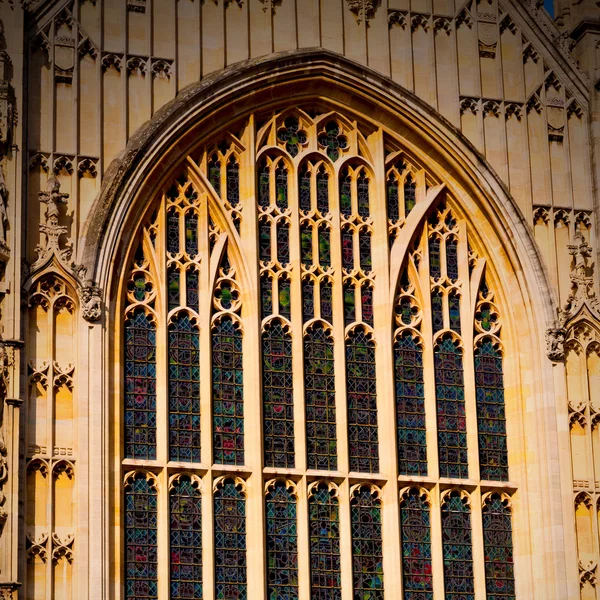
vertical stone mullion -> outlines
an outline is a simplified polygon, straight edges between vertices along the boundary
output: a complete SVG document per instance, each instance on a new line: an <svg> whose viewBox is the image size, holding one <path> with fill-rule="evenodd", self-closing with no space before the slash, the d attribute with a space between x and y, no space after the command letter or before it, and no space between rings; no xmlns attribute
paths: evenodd
<svg viewBox="0 0 600 600"><path fill-rule="evenodd" d="M307 488L306 476L297 483L297 504L298 560L298 579L299 583L298 596L298 600L310 600L311 577L310 576L310 539Z"/></svg>
<svg viewBox="0 0 600 600"><path fill-rule="evenodd" d="M430 504L431 533L432 572L434 598L437 600L445 597L444 586L442 532L440 492L439 484L430 491L431 506Z"/></svg>
<svg viewBox="0 0 600 600"><path fill-rule="evenodd" d="M158 484L157 497L158 551L158 594L159 598L170 598L170 536L169 503L169 473L166 467L158 473L157 478Z"/></svg>
<svg viewBox="0 0 600 600"><path fill-rule="evenodd" d="M349 499L350 487L347 477L339 486L339 507L340 529L340 547L342 600L351 600L354 598L353 589L353 582L351 524L350 501Z"/></svg>
<svg viewBox="0 0 600 600"><path fill-rule="evenodd" d="M473 560L474 578L475 600L486 600L485 556L482 515L482 496L480 486L470 493L471 501L471 535L473 550Z"/></svg>
<svg viewBox="0 0 600 600"><path fill-rule="evenodd" d="M213 475L209 469L202 478L202 515L201 519L202 525L202 556L203 596L203 600L213 600L215 593L215 569L214 526Z"/></svg>

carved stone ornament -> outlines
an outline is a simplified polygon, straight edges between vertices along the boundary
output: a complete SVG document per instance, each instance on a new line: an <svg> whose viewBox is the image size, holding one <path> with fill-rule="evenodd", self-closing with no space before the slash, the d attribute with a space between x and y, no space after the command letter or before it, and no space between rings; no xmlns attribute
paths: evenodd
<svg viewBox="0 0 600 600"><path fill-rule="evenodd" d="M14 582L0 582L0 600L13 600L13 593L18 590L21 584Z"/></svg>
<svg viewBox="0 0 600 600"><path fill-rule="evenodd" d="M85 286L80 289L81 309L81 313L84 319L91 322L99 320L102 316L102 312L101 289L94 286Z"/></svg>
<svg viewBox="0 0 600 600"><path fill-rule="evenodd" d="M16 124L16 100L14 90L9 79L11 68L11 62L9 56L5 51L1 50L0 53L0 156L5 154L12 141L13 130ZM0 36L3 32L4 26L0 20Z"/></svg>
<svg viewBox="0 0 600 600"><path fill-rule="evenodd" d="M358 24L364 21L368 25L369 20L374 17L376 8L376 0L346 0L347 3L350 10L356 15Z"/></svg>
<svg viewBox="0 0 600 600"><path fill-rule="evenodd" d="M388 26L390 29L396 26L402 28L400 29L405 29L407 21L407 13L402 11L395 10L393 11L388 11Z"/></svg>
<svg viewBox="0 0 600 600"><path fill-rule="evenodd" d="M7 215L8 191L5 181L2 165L0 165L0 262L7 262L10 257L11 252L7 242L8 219Z"/></svg>
<svg viewBox="0 0 600 600"><path fill-rule="evenodd" d="M8 371L8 355L3 344L0 340L0 536L2 533L3 528L8 516L4 506L6 498L2 490L8 479L7 447L3 435L4 411L6 397L7 393Z"/></svg>
<svg viewBox="0 0 600 600"><path fill-rule="evenodd" d="M146 0L127 0L127 10L130 12L135 12L144 14L146 11Z"/></svg>
<svg viewBox="0 0 600 600"><path fill-rule="evenodd" d="M565 328L560 327L552 327L546 330L546 351L549 359L554 362L558 362L564 360L564 345L566 334Z"/></svg>
<svg viewBox="0 0 600 600"><path fill-rule="evenodd" d="M39 229L41 233L45 236L45 242L36 246L36 252L38 256L36 262L32 266L32 270L38 269L44 265L54 256L61 262L66 265L70 258L72 251L71 247L61 242L62 236L67 233L67 227L59 224L60 206L67 204L68 194L60 192L60 183L56 178L52 177L48 181L48 190L39 192L39 198L41 203L46 204L45 222L40 224Z"/></svg>

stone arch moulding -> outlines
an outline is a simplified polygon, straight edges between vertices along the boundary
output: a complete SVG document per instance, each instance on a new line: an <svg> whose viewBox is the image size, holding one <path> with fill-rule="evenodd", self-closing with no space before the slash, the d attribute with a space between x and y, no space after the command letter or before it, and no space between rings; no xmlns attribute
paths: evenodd
<svg viewBox="0 0 600 600"><path fill-rule="evenodd" d="M257 111L283 108L285 101L332 100L347 112L378 123L386 130L402 138L407 147L444 184L429 189L431 205L444 185L456 198L467 221L477 213L478 222L471 222L474 236L490 258L489 268L498 282L498 292L507 313L504 320L512 355L525 352L531 392L521 401L536 422L545 423L527 434L527 454L533 463L524 476L521 498L545 484L534 508L532 495L530 515L516 526L527 529L533 519L529 543L534 563L544 562L547 581L536 581L536 598L566 598L566 568L565 534L560 478L549 476L549 465L559 465L553 370L545 352L545 329L556 320L556 296L530 229L503 182L468 140L452 125L412 93L370 69L322 48L280 53L237 64L186 88L133 136L121 155L111 164L84 230L82 249L77 262L87 268L87 284L101 288L106 306L115 298L120 269L133 236L152 198L186 163L187 157L202 141L214 136L231 122ZM410 240L392 251L390 280L383 283L394 290ZM527 334L518 330L512 310L516 303L520 317L527 320ZM427 209L405 227L416 236ZM516 357L506 368L522 369ZM108 390L102 404L109 411ZM525 429L525 416L521 416L521 437ZM505 267L496 269L495 259ZM110 547L104 557L109 561ZM115 316L108 311L109 322Z"/></svg>

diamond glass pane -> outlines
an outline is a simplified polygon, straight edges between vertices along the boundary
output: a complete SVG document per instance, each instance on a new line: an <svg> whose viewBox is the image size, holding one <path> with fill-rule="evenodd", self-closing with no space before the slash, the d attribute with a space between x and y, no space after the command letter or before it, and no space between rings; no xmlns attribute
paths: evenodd
<svg viewBox="0 0 600 600"><path fill-rule="evenodd" d="M357 186L358 212L359 216L363 218L367 218L370 216L369 195L369 179L363 172L357 179Z"/></svg>
<svg viewBox="0 0 600 600"><path fill-rule="evenodd" d="M318 172L316 177L317 195L317 210L323 215L329 214L329 177L322 167Z"/></svg>
<svg viewBox="0 0 600 600"><path fill-rule="evenodd" d="M188 307L194 310L198 313L199 311L199 274L197 269L193 267L189 267L186 272L186 303Z"/></svg>
<svg viewBox="0 0 600 600"><path fill-rule="evenodd" d="M354 267L354 237L351 229L346 228L342 232L341 240L342 244L342 264L343 268L349 272L353 271Z"/></svg>
<svg viewBox="0 0 600 600"><path fill-rule="evenodd" d="M311 174L307 166L303 165L299 172L299 206L302 211L309 212L311 209Z"/></svg>
<svg viewBox="0 0 600 600"><path fill-rule="evenodd" d="M333 318L333 287L331 281L327 280L321 280L320 285L320 302L321 318L331 323Z"/></svg>
<svg viewBox="0 0 600 600"><path fill-rule="evenodd" d="M340 208L341 214L346 217L350 217L352 213L352 199L351 194L352 186L351 179L346 168L342 173L340 180Z"/></svg>
<svg viewBox="0 0 600 600"><path fill-rule="evenodd" d="M173 255L177 255L180 251L179 211L174 209L170 209L167 214L167 221L166 244L167 252Z"/></svg>
<svg viewBox="0 0 600 600"><path fill-rule="evenodd" d="M433 332L436 333L444 328L443 307L443 297L441 292L437 290L433 290L431 294L432 324Z"/></svg>
<svg viewBox="0 0 600 600"><path fill-rule="evenodd" d="M350 282L344 283L344 320L346 326L354 322L356 318L355 313L355 290L354 285Z"/></svg>
<svg viewBox="0 0 600 600"><path fill-rule="evenodd" d="M313 227L312 223L303 223L300 228L301 256L301 260L304 265L309 268L313 265L313 250L312 241Z"/></svg>
<svg viewBox="0 0 600 600"><path fill-rule="evenodd" d="M461 330L460 305L460 296L455 292L451 292L448 296L449 319L450 323L450 328L456 332L460 334Z"/></svg>
<svg viewBox="0 0 600 600"><path fill-rule="evenodd" d="M387 195L387 215L389 220L393 223L397 223L400 217L399 206L399 190L398 181L394 173L392 173L388 176L386 189Z"/></svg>
<svg viewBox="0 0 600 600"><path fill-rule="evenodd" d="M273 287L272 278L267 273L263 273L260 280L261 290L261 319L265 318L273 313Z"/></svg>
<svg viewBox="0 0 600 600"><path fill-rule="evenodd" d="M291 319L291 295L290 280L286 275L280 276L278 281L279 287L279 314L287 318L287 319Z"/></svg>
<svg viewBox="0 0 600 600"><path fill-rule="evenodd" d="M406 180L404 186L404 194L405 212L405 216L408 216L416 204L416 185L410 176Z"/></svg>
<svg viewBox="0 0 600 600"><path fill-rule="evenodd" d="M288 207L288 172L284 165L280 163L275 172L276 182L276 205L281 210L286 210Z"/></svg>
<svg viewBox="0 0 600 600"><path fill-rule="evenodd" d="M170 311L179 307L181 303L180 296L180 273L179 268L175 265L171 265L168 269L167 277L168 281L168 310Z"/></svg>
<svg viewBox="0 0 600 600"><path fill-rule="evenodd" d="M362 271L366 273L370 272L372 268L371 245L371 235L369 231L363 230L359 233L359 245L360 267Z"/></svg>
<svg viewBox="0 0 600 600"><path fill-rule="evenodd" d="M318 230L319 260L320 266L323 268L327 268L331 266L331 256L330 235L330 231L328 227L324 225L321 225Z"/></svg>
<svg viewBox="0 0 600 600"><path fill-rule="evenodd" d="M208 164L208 177L210 182L216 193L220 198L221 194L221 163L217 156L213 155L210 160Z"/></svg>
<svg viewBox="0 0 600 600"><path fill-rule="evenodd" d="M430 276L435 279L439 279L441 276L440 240L437 236L433 236L429 238L429 250Z"/></svg>
<svg viewBox="0 0 600 600"><path fill-rule="evenodd" d="M458 242L455 237L451 237L446 240L446 270L448 278L453 282L457 281L459 276L458 269Z"/></svg>
<svg viewBox="0 0 600 600"><path fill-rule="evenodd" d="M239 173L239 165L235 157L231 157L228 162L226 171L227 185L227 200L233 209L238 206L240 198Z"/></svg>
<svg viewBox="0 0 600 600"><path fill-rule="evenodd" d="M195 259L198 254L198 215L194 212L188 212L185 217L185 251L190 259Z"/></svg>
<svg viewBox="0 0 600 600"><path fill-rule="evenodd" d="M265 160L260 165L258 171L258 203L260 208L267 209L270 204L270 170Z"/></svg>
<svg viewBox="0 0 600 600"><path fill-rule="evenodd" d="M271 221L264 217L259 223L259 259L268 264L271 260Z"/></svg>
<svg viewBox="0 0 600 600"><path fill-rule="evenodd" d="M305 322L313 318L314 318L314 282L311 278L307 278L302 281L303 316L303 321Z"/></svg>
<svg viewBox="0 0 600 600"><path fill-rule="evenodd" d="M277 224L277 257L280 263L285 266L289 263L289 224L281 219Z"/></svg>
<svg viewBox="0 0 600 600"><path fill-rule="evenodd" d="M373 322L373 289L370 283L364 283L361 287L361 301L362 317L362 321L372 327L374 323Z"/></svg>

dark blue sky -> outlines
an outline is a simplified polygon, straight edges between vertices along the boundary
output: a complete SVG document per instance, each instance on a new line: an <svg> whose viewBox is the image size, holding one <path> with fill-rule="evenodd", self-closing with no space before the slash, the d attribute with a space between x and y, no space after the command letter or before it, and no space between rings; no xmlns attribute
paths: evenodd
<svg viewBox="0 0 600 600"><path fill-rule="evenodd" d="M549 13L549 14L553 16L553 0L544 0L544 4L545 8Z"/></svg>

